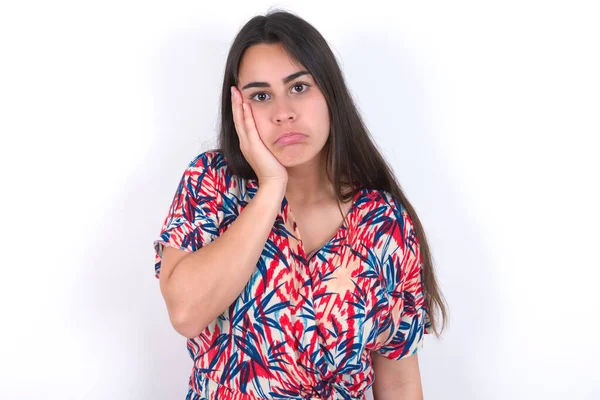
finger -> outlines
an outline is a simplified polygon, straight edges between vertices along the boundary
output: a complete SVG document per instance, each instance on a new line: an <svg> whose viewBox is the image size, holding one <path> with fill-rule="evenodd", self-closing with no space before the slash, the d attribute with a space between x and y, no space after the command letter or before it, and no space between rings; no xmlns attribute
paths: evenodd
<svg viewBox="0 0 600 400"><path fill-rule="evenodd" d="M246 140L246 132L244 127L243 116L244 114L241 105L240 96L236 88L233 85L231 89L232 97L232 111L235 128L237 134L241 142Z"/></svg>
<svg viewBox="0 0 600 400"><path fill-rule="evenodd" d="M248 104L244 103L242 104L244 115L244 125L246 134L249 139L255 139L259 138L258 131L257 131L251 108Z"/></svg>

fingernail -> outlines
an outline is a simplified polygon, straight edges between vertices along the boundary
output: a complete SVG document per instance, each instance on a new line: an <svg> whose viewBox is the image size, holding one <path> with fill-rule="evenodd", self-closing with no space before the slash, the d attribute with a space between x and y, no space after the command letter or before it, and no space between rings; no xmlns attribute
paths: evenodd
<svg viewBox="0 0 600 400"><path fill-rule="evenodd" d="M231 92L232 96L233 96L235 92L234 91L234 87L233 86L229 89L231 89Z"/></svg>

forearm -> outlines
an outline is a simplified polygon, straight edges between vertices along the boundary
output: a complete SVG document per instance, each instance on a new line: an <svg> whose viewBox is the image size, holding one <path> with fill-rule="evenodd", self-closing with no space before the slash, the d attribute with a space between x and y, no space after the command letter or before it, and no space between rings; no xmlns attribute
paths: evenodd
<svg viewBox="0 0 600 400"><path fill-rule="evenodd" d="M237 218L222 235L206 246L186 256L177 263L165 286L164 292L172 322L177 331L187 337L194 337L203 331L205 327L233 303L255 271L256 265L280 208L285 188L274 186L262 186Z"/></svg>

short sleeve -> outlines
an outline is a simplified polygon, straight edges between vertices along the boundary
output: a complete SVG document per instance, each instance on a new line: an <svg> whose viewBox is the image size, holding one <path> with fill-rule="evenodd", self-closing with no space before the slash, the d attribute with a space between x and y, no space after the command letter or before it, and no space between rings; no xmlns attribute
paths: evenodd
<svg viewBox="0 0 600 400"><path fill-rule="evenodd" d="M386 223L382 224L382 231L380 239L384 241L384 262L382 268L383 280L386 286L385 291L389 304L389 313L380 328L380 337L383 341L375 352L389 359L399 360L417 353L423 346L424 334L430 333L430 324L428 312L425 302L423 282L423 264L417 235L410 216L401 204L388 194L389 201L392 208Z"/></svg>
<svg viewBox="0 0 600 400"><path fill-rule="evenodd" d="M161 267L163 246L169 246L189 252L193 252L216 239L219 234L216 176L214 154L206 152L196 157L185 170L177 188L167 215L163 223L158 239L154 241L155 257L155 276L159 279Z"/></svg>

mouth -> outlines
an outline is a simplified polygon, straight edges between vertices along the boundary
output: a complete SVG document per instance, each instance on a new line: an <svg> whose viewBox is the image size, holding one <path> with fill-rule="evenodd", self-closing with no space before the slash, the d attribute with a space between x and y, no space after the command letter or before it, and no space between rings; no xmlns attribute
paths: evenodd
<svg viewBox="0 0 600 400"><path fill-rule="evenodd" d="M288 132L279 136L275 143L276 144L280 145L284 145L296 143L302 141L307 137L305 134L297 132Z"/></svg>

